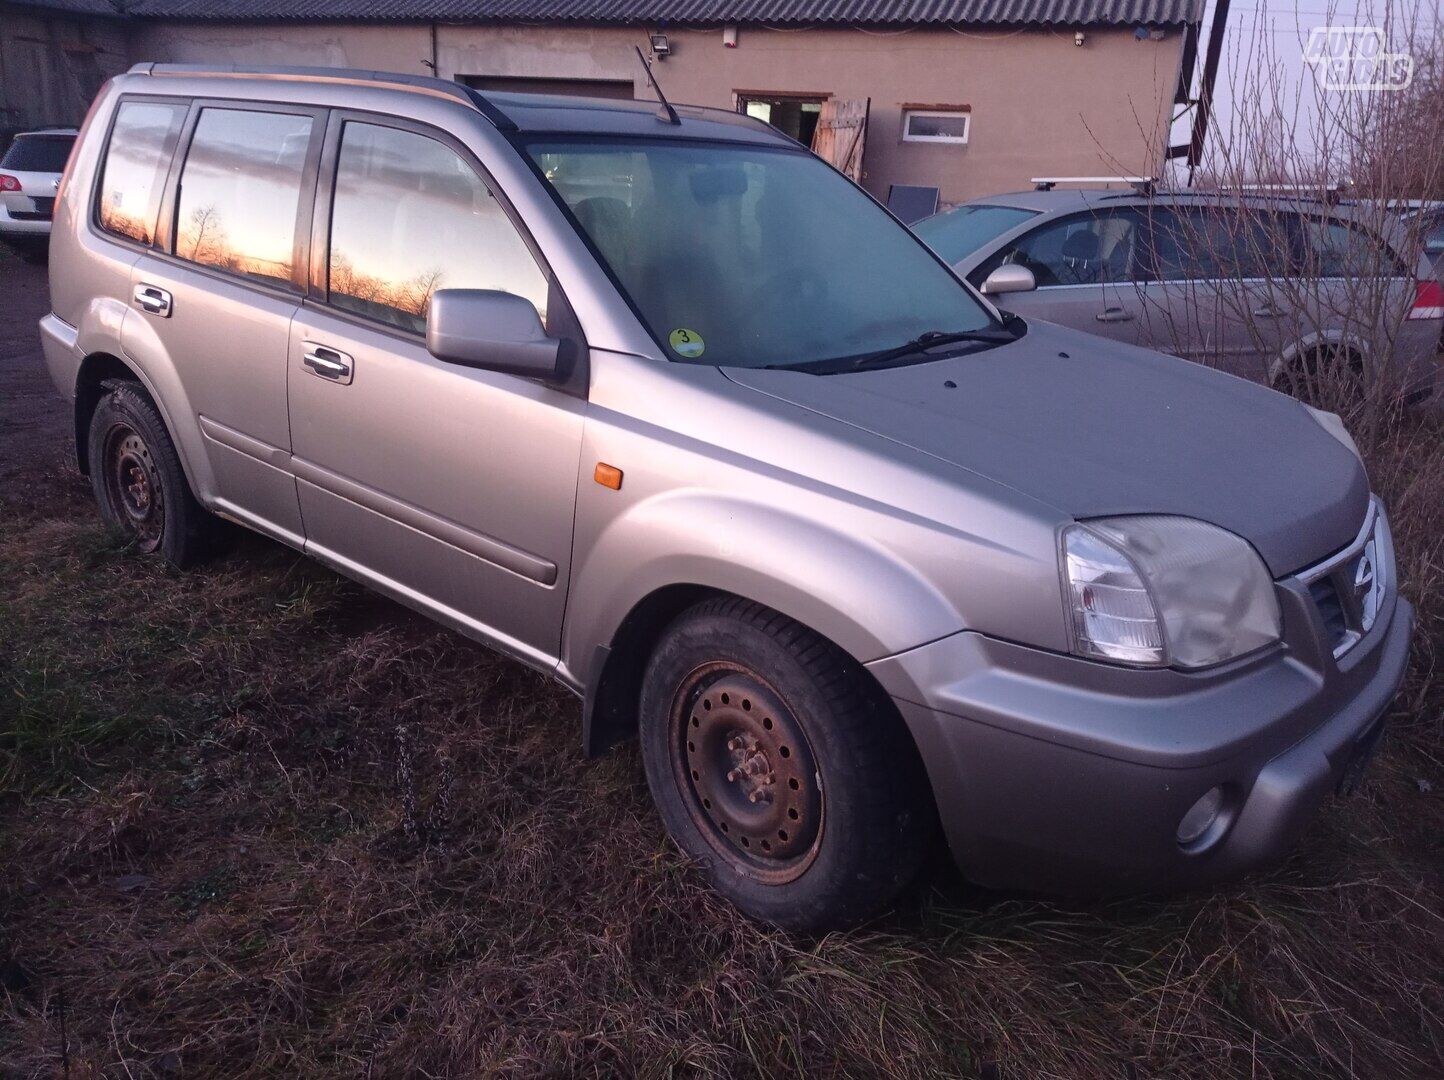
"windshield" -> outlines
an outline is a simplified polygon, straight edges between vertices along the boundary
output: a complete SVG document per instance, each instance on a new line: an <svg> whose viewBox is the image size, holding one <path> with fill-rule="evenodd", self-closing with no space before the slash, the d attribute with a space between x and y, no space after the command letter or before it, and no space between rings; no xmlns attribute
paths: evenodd
<svg viewBox="0 0 1444 1080"><path fill-rule="evenodd" d="M961 206L932 216L913 225L914 232L949 264L955 264L968 256L990 241L1036 215L1035 211L1010 207L974 204Z"/></svg>
<svg viewBox="0 0 1444 1080"><path fill-rule="evenodd" d="M930 331L959 332L996 326L989 314L943 265L869 198L820 160L800 151L753 146L654 140L578 140L530 142L527 151L575 218L669 358L712 365L751 367L792 365L890 350Z"/></svg>
<svg viewBox="0 0 1444 1080"><path fill-rule="evenodd" d="M72 135L18 135L0 159L0 167L26 172L59 173L63 172L71 148L76 137Z"/></svg>

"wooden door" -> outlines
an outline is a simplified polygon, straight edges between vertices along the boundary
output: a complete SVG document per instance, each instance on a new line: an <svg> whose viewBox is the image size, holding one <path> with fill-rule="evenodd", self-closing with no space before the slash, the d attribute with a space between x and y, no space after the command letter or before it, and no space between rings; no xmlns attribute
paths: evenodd
<svg viewBox="0 0 1444 1080"><path fill-rule="evenodd" d="M857 183L863 177L863 159L870 98L849 100L830 98L822 103L819 120L812 141L812 150Z"/></svg>

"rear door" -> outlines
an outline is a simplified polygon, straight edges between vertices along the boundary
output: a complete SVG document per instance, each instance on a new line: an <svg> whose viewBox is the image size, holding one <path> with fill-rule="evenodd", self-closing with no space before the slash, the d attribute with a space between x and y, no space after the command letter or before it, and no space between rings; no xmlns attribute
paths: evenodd
<svg viewBox="0 0 1444 1080"><path fill-rule="evenodd" d="M148 249L132 267L130 305L121 336L128 354L146 357L147 370L176 372L181 386L166 399L187 413L171 422L198 425L217 489L209 494L215 507L257 528L299 546L303 538L295 481L287 469L291 443L287 404L286 363L290 326L305 286L308 224L325 113L307 108L205 100L193 104L174 171L177 178L162 204L158 251Z"/></svg>
<svg viewBox="0 0 1444 1080"><path fill-rule="evenodd" d="M540 667L555 664L567 585L585 400L540 381L442 363L424 345L430 295L443 288L495 289L525 297L553 327L566 307L528 241L471 154L440 131L364 114L332 117L316 225L313 293L292 325L288 376L294 455L308 551L389 594Z"/></svg>
<svg viewBox="0 0 1444 1080"><path fill-rule="evenodd" d="M1117 207L1073 214L1049 220L1011 241L972 271L968 279L978 287L996 267L1007 264L1021 264L1032 271L1038 287L1034 291L1002 294L991 298L1001 307L1021 315L1059 323L1084 332L1132 344L1138 339L1142 300L1135 285L1143 218L1133 207Z"/></svg>
<svg viewBox="0 0 1444 1080"><path fill-rule="evenodd" d="M1144 302L1141 344L1258 381L1269 381L1275 361L1288 341L1301 331L1300 311L1290 284L1298 268L1288 213L1210 205L1181 207L1156 206L1149 209L1149 228L1145 243Z"/></svg>

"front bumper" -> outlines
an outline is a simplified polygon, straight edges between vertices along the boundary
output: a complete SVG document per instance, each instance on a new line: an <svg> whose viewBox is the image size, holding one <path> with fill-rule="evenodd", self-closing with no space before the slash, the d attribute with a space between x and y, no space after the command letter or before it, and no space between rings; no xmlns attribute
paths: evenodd
<svg viewBox="0 0 1444 1080"><path fill-rule="evenodd" d="M1051 653L966 632L867 665L896 702L923 755L949 845L964 874L982 885L1076 893L1182 888L1227 878L1278 858L1291 848L1321 803L1371 750L1407 665L1413 611L1397 594L1391 572L1385 602L1372 628L1340 657L1306 584L1289 580L1278 585L1286 636L1277 648L1208 673L1131 670ZM1180 821L1197 800L1216 785L1224 791L1224 810L1201 841L1185 848L1176 837Z"/></svg>

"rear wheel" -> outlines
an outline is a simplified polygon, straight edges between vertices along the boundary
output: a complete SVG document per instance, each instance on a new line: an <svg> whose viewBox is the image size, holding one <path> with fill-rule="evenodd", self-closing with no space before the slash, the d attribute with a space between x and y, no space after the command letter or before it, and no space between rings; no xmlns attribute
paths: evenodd
<svg viewBox="0 0 1444 1080"><path fill-rule="evenodd" d="M666 826L683 850L699 862L714 887L749 915L793 930L818 930L853 923L881 911L915 877L933 842L935 819L918 755L894 710L856 662L814 632L756 603L721 597L690 608L671 626L649 664L642 693L641 734L649 784Z"/></svg>
<svg viewBox="0 0 1444 1080"><path fill-rule="evenodd" d="M104 522L144 553L160 553L177 566L192 565L211 550L220 523L196 501L182 470L176 449L157 410L137 385L115 381L98 404L92 418L88 440L89 472Z"/></svg>

